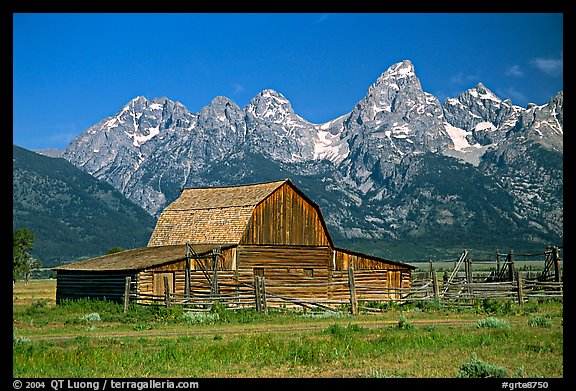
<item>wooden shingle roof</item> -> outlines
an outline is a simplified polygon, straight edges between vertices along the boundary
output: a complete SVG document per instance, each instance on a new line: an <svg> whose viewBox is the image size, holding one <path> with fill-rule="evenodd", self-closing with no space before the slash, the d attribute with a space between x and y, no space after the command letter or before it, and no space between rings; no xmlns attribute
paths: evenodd
<svg viewBox="0 0 576 391"><path fill-rule="evenodd" d="M184 189L179 198L166 207L160 216L147 246L169 245L187 243L239 243L255 207L288 180L277 181L257 184L223 187L201 188L194 188Z"/></svg>
<svg viewBox="0 0 576 391"><path fill-rule="evenodd" d="M180 260L186 259L186 244L182 245L174 245L140 248L118 252L74 263L53 268L53 270L80 271L128 271L132 270L136 271L169 263ZM211 245L193 245L192 248L196 255L201 256L211 253L215 246Z"/></svg>
<svg viewBox="0 0 576 391"><path fill-rule="evenodd" d="M170 204L165 210L206 210L210 209L233 208L254 207L266 198L273 192L282 185L288 181L286 180L257 184L223 187L201 188L188 188L183 190L179 198Z"/></svg>

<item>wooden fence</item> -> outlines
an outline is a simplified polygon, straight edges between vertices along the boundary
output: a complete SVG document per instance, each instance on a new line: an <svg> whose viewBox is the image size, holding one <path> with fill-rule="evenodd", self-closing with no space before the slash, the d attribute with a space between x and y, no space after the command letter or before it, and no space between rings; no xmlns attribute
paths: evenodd
<svg viewBox="0 0 576 391"><path fill-rule="evenodd" d="M360 310L371 311L379 311L377 304L390 302L403 303L421 301L435 301L450 305L470 304L478 300L490 299L499 300L512 300L521 304L528 300L536 298L563 298L563 282L543 281L537 278L526 278L525 272L516 271L513 281L475 282L472 274L468 271L462 275L455 273L447 279L439 279L435 271L413 278L409 288L387 288L372 284L365 276L360 280L355 280L354 268L349 268L347 281L337 281L322 283L297 283L291 284L267 283L265 277L256 275L252 284L240 284L220 283L216 292L212 283L195 283L190 286L190 293L185 295L171 292L168 280L164 281L165 295L139 295L134 292L134 282L127 276L124 298L126 312L130 301L141 303L159 303L167 306L182 305L188 311L209 311L215 301L230 309L252 308L262 312L267 312L269 308L291 308L298 307L312 310L349 311L356 315ZM325 289L329 294L324 298L298 297L299 288L304 291L312 287Z"/></svg>

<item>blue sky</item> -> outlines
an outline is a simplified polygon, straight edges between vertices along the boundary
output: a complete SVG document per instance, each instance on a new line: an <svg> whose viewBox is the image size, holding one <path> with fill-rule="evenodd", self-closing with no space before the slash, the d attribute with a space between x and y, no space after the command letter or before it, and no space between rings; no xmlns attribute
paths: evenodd
<svg viewBox="0 0 576 391"><path fill-rule="evenodd" d="M312 123L322 123L350 112L380 75L390 66L405 59L411 60L423 89L443 101L448 97L453 97L481 82L502 99L510 98L514 104L525 107L529 102L544 104L563 87L563 14L541 13L333 13L205 13L172 14L138 13L134 14L92 13L14 13L13 18L13 143L28 149L65 148L72 138L107 116L113 115L135 96L142 95L150 99L163 96L180 102L193 112L197 112L218 95L227 96L242 108L259 92L270 87L288 98L296 113Z"/></svg>

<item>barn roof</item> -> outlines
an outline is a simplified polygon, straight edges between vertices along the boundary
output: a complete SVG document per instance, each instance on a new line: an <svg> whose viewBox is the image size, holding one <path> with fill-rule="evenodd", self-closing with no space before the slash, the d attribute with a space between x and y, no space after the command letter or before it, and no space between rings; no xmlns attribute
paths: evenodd
<svg viewBox="0 0 576 391"><path fill-rule="evenodd" d="M180 197L167 206L161 214L147 246L155 246L173 244L181 244L187 241L191 243L239 243L246 229L255 207L266 199L275 191L283 185L288 184L321 213L317 205L294 185L289 179L277 181L255 184L220 187L198 188L188 188L183 190Z"/></svg>
<svg viewBox="0 0 576 391"><path fill-rule="evenodd" d="M204 209L238 208L251 207L255 206L265 199L288 180L282 180L271 182L246 185L242 185L222 187L196 188L187 188L183 190L179 198L166 207L165 211L199 210Z"/></svg>
<svg viewBox="0 0 576 391"><path fill-rule="evenodd" d="M378 262L399 266L403 268L407 268L413 270L417 269L417 267L404 262L391 260L372 255L352 250L338 247L335 247L334 250L344 253L361 257Z"/></svg>
<svg viewBox="0 0 576 391"><path fill-rule="evenodd" d="M186 258L186 244L181 245L171 245L140 248L118 252L74 263L53 268L53 270L80 271L121 271L140 270L165 264L184 259ZM210 254L216 246L212 245L192 245L192 250L199 256Z"/></svg>

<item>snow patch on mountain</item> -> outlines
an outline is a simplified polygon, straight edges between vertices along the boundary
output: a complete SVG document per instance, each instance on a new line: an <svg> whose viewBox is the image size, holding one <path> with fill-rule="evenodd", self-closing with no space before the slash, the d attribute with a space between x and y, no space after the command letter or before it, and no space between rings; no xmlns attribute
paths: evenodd
<svg viewBox="0 0 576 391"><path fill-rule="evenodd" d="M485 122L480 122L476 124L474 128L476 132L477 131L495 131L496 129L495 125L494 124L490 122L484 121Z"/></svg>
<svg viewBox="0 0 576 391"><path fill-rule="evenodd" d="M348 157L349 151L347 144L341 142L339 134L334 135L328 131L320 129L317 132L317 137L314 144L314 153L313 158L319 160L326 159L338 164Z"/></svg>
<svg viewBox="0 0 576 391"><path fill-rule="evenodd" d="M467 137L471 136L472 132L468 132L465 130L454 126L448 123L445 123L446 130L448 134L452 140L454 144L454 150L459 151L463 151L466 149L471 147L470 143L468 142Z"/></svg>

